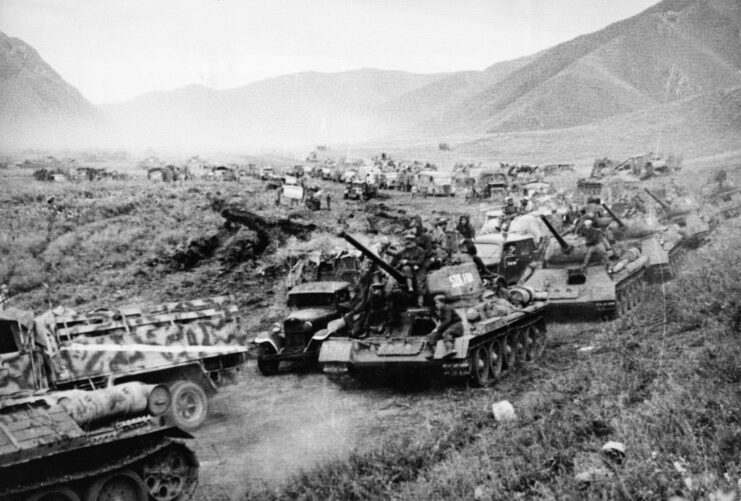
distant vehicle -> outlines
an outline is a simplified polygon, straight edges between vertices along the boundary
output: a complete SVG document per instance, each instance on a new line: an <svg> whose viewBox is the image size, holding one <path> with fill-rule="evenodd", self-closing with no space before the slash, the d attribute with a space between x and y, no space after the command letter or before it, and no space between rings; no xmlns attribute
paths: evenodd
<svg viewBox="0 0 741 501"><path fill-rule="evenodd" d="M380 187L383 189L395 190L399 188L398 182L399 176L398 172L392 171L391 172L387 172L383 174L383 185Z"/></svg>
<svg viewBox="0 0 741 501"><path fill-rule="evenodd" d="M416 183L420 192L425 193L429 196L455 196L455 189L452 174L448 172L425 170L418 173Z"/></svg>
<svg viewBox="0 0 741 501"><path fill-rule="evenodd" d="M261 180L267 180L271 177L275 176L275 172L272 166L262 166L264 167L260 167L258 171L258 175Z"/></svg>
<svg viewBox="0 0 741 501"><path fill-rule="evenodd" d="M493 233L475 237L474 242L478 256L490 272L504 277L506 283L510 285L518 283L528 269L539 256L533 236L510 233L506 235L499 233Z"/></svg>
<svg viewBox="0 0 741 501"><path fill-rule="evenodd" d="M377 187L360 180L351 182L347 185L343 194L343 199L358 200L362 200L366 201L377 196Z"/></svg>

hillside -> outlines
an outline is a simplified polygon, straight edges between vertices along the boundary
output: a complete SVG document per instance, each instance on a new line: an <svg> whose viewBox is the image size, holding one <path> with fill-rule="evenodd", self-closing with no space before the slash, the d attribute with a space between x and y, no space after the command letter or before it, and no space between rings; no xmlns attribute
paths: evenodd
<svg viewBox="0 0 741 501"><path fill-rule="evenodd" d="M32 136L34 144L62 142L80 137L100 122L101 115L98 110L81 95L79 91L63 80L41 57L33 48L21 40L0 33L0 127L4 130L2 144L9 145L28 144Z"/></svg>
<svg viewBox="0 0 741 501"><path fill-rule="evenodd" d="M379 105L446 76L442 75L422 75L402 72L365 69L339 73L306 72L272 78L233 89L218 91L199 86L190 86L176 91L151 93L127 102L101 106L105 113L119 126L124 137L133 142L150 141L152 137L159 137L168 143L221 145L250 144L293 144L326 140L355 140L377 134L383 126L372 112Z"/></svg>
<svg viewBox="0 0 741 501"><path fill-rule="evenodd" d="M666 0L636 16L611 25L600 31L579 37L542 52L530 62L438 118L423 124L420 129L429 132L495 132L562 128L589 123L607 117L639 110L651 106L741 84L741 39L738 35L741 24L741 8L736 0Z"/></svg>

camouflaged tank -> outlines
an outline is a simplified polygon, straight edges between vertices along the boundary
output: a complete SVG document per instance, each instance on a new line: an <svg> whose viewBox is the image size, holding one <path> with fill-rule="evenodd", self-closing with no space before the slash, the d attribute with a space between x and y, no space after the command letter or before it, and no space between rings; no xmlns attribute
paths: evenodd
<svg viewBox="0 0 741 501"><path fill-rule="evenodd" d="M427 274L427 292L429 296L444 295L447 307L453 309L460 320L460 335L451 341L439 340L434 342L428 337L438 324L432 308L395 304L396 313L389 311L388 321L382 327L375 325L353 338L343 318L329 323L327 339L323 342L318 359L329 379L342 383L348 378L361 379L371 375L402 373L417 371L427 374L440 374L449 379L470 379L475 385L484 386L491 384L522 363L537 360L545 348L546 328L544 318L547 302L542 299L535 300L531 290L523 288L513 288L511 294L522 306L517 306L486 291L475 264L471 262L444 266ZM404 277L352 238L345 238L388 273L400 284L404 284Z"/></svg>
<svg viewBox="0 0 741 501"><path fill-rule="evenodd" d="M541 216L552 235L545 245L543 265L524 281L524 285L528 286L539 292L547 294L549 305L548 313L550 317L568 321L597 318L612 318L624 315L638 304L645 293L647 286L648 257L640 251L630 250L609 265L601 263L597 254L593 254L587 266L583 267L587 249L582 237L573 234L562 236L557 232L546 218Z"/></svg>
<svg viewBox="0 0 741 501"><path fill-rule="evenodd" d="M189 430L199 427L207 417L209 396L215 393L218 385L230 382L234 371L242 366L247 357L246 335L240 330L236 306L232 297L216 297L143 307L125 307L79 314L59 308L35 318L32 313L12 309L0 311L0 354L7 372L0 371L0 388L17 386L19 381L33 377L44 377L51 389L102 388L114 383L137 381L166 384L172 392L173 402L167 417L176 426Z"/></svg>
<svg viewBox="0 0 741 501"><path fill-rule="evenodd" d="M9 384L0 389L0 499L4 501L102 501L114 499L137 501L181 501L191 498L197 484L198 462L194 454L181 440L191 436L165 422L163 416L171 402L171 394L165 386L130 382L104 389L89 391L82 390L54 391L31 389L16 391ZM21 380L18 386L27 386L28 381Z"/></svg>

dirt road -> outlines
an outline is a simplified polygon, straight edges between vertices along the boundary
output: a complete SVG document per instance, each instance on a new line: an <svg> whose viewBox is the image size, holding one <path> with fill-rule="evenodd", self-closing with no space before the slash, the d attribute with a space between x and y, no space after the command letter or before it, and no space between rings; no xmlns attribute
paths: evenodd
<svg viewBox="0 0 741 501"><path fill-rule="evenodd" d="M414 426L415 422L424 423L429 419L431 402L440 398L439 392L431 389L408 392L385 388L341 389L320 373L287 373L268 378L260 376L253 365L248 365L237 384L225 388L212 400L212 414L206 425L195 433L194 447L201 463L200 484L195 499L234 498L251 486L262 483L276 485L289 476L334 458L344 458L353 450L369 447L392 425Z"/></svg>

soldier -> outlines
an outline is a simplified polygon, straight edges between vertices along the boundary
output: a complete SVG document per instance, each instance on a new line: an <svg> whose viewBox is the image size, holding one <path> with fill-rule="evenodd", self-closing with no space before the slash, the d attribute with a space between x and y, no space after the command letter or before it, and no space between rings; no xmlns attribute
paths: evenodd
<svg viewBox="0 0 741 501"><path fill-rule="evenodd" d="M326 208L327 210L331 210L331 195L328 189L325 194L325 200Z"/></svg>
<svg viewBox="0 0 741 501"><path fill-rule="evenodd" d="M0 310L4 310L8 306L9 298L10 298L9 291L7 284L3 284L1 285L0 286Z"/></svg>
<svg viewBox="0 0 741 501"><path fill-rule="evenodd" d="M460 216L458 224L456 227L456 229L462 238L471 240L475 238L476 231L471 223L468 215L465 214Z"/></svg>
<svg viewBox="0 0 741 501"><path fill-rule="evenodd" d="M418 305L422 307L426 284L426 273L424 267L424 263L427 257L425 253L416 243L417 236L413 233L409 232L404 237L405 246L394 258L391 265L399 270L405 275L407 290L413 291L417 298Z"/></svg>
<svg viewBox="0 0 741 501"><path fill-rule="evenodd" d="M533 205L528 197L523 197L520 201L520 208L519 210L520 214L526 214L532 211L533 209Z"/></svg>
<svg viewBox="0 0 741 501"><path fill-rule="evenodd" d="M585 219L580 233L584 237L587 248L582 268L585 269L589 263L591 256L596 252L600 257L602 265L607 265L607 252L603 242L604 236L600 230L595 227L592 219Z"/></svg>
<svg viewBox="0 0 741 501"><path fill-rule="evenodd" d="M462 322L458 314L450 305L446 304L446 296L439 294L434 297L435 309L435 315L437 318L437 325L426 337L428 352L427 358L433 358L436 344L440 339L444 339L445 351L444 356L450 356L455 354L454 343L454 339L463 335L463 329Z"/></svg>
<svg viewBox="0 0 741 501"><path fill-rule="evenodd" d="M441 217L436 222L432 237L431 237L433 245L437 247L443 248L447 248L447 229L448 219Z"/></svg>
<svg viewBox="0 0 741 501"><path fill-rule="evenodd" d="M507 231L511 222L519 213L519 209L515 206L513 196L507 196L505 200L506 203L503 209L502 224L502 231Z"/></svg>
<svg viewBox="0 0 741 501"><path fill-rule="evenodd" d="M462 246L464 252L469 255L472 261L476 266L480 276L483 279L496 280L497 276L493 274L487 269L485 265L481 259L477 254L477 250L475 244L469 240L465 240Z"/></svg>

